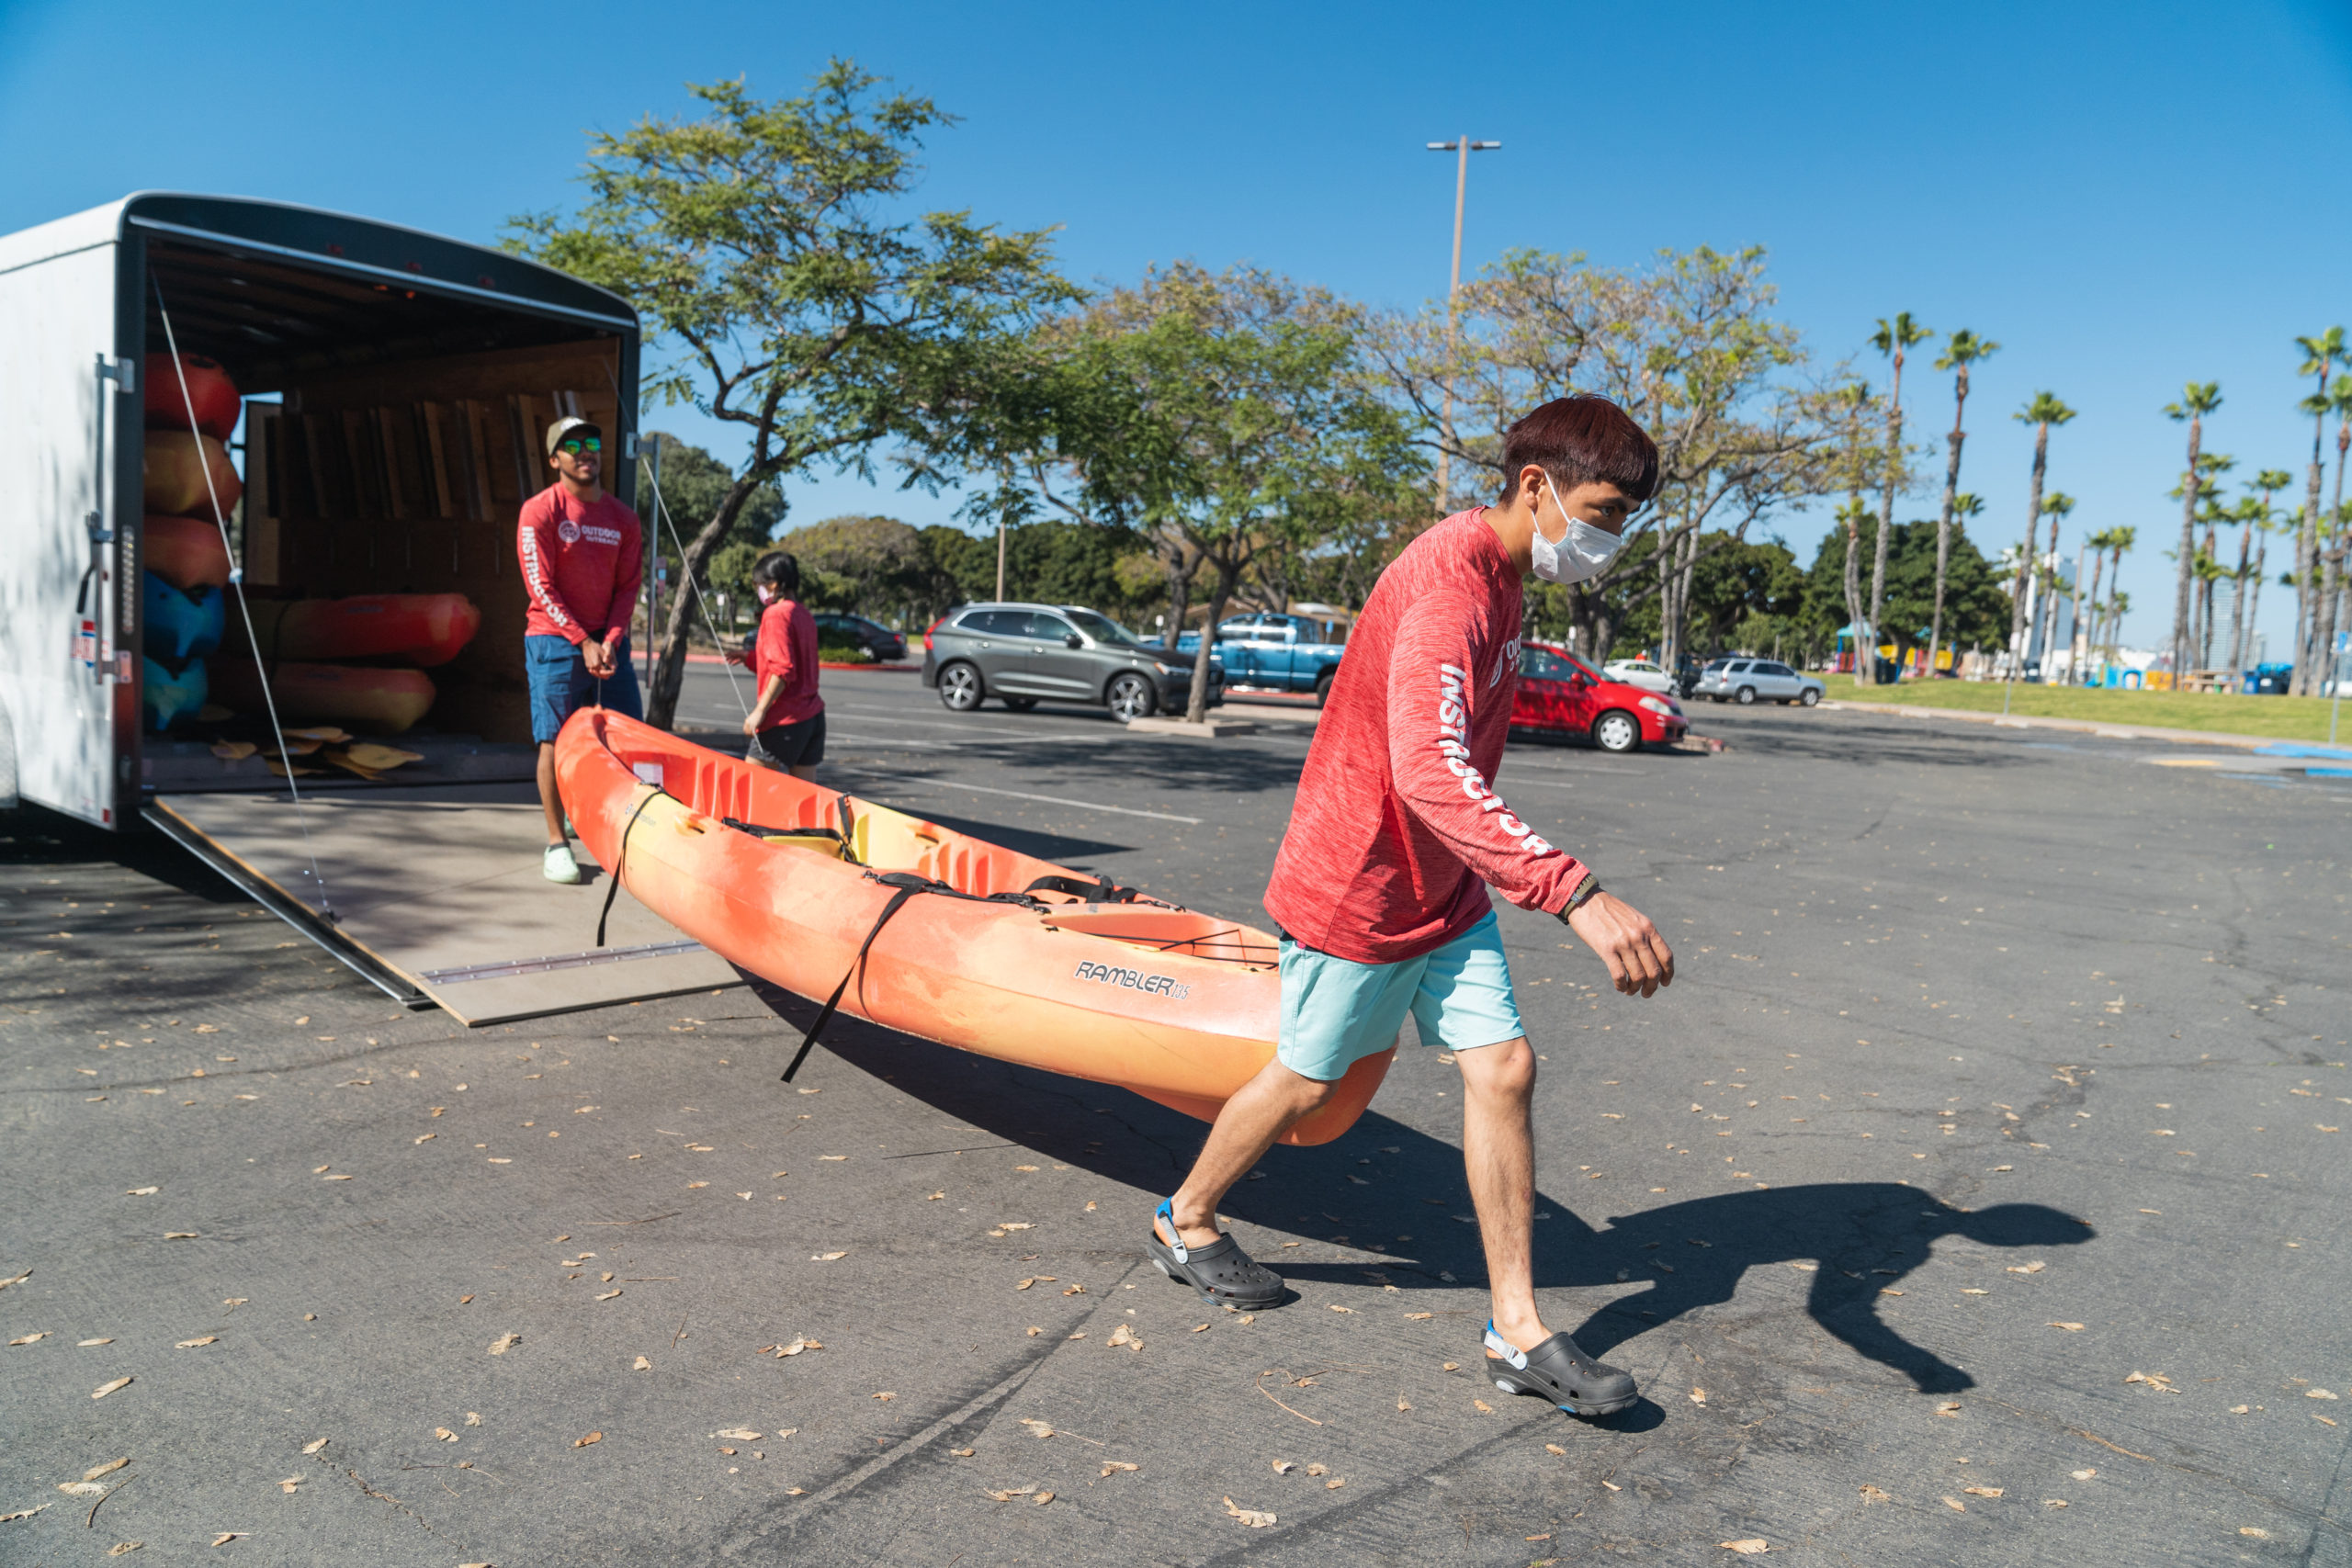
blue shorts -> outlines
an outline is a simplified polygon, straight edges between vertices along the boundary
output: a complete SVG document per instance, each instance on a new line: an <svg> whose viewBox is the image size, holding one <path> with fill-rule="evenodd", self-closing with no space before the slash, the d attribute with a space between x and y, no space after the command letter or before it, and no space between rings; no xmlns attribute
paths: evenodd
<svg viewBox="0 0 2352 1568"><path fill-rule="evenodd" d="M1360 964L1303 946L1285 937L1280 945L1281 1021L1276 1059L1303 1077L1325 1082L1338 1080L1356 1060L1387 1050L1397 1039L1408 1010L1418 1025L1421 1043L1460 1052L1507 1042L1524 1035L1495 914L1491 911L1461 936L1419 957L1386 964Z"/></svg>
<svg viewBox="0 0 2352 1568"><path fill-rule="evenodd" d="M600 705L640 720L643 716L638 678L628 655L628 638L625 636L612 646L617 667L613 676L599 682L588 673L583 657L571 641L560 636L527 635L524 642L533 738L537 743L552 743L571 713L584 705Z"/></svg>

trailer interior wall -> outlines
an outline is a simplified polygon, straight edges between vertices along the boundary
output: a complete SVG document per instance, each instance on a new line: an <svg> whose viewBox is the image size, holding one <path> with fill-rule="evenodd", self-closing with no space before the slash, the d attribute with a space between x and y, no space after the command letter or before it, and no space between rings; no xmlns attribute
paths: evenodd
<svg viewBox="0 0 2352 1568"><path fill-rule="evenodd" d="M180 350L219 359L246 395L243 547L248 589L266 625L272 602L388 592L463 592L483 612L481 629L457 660L427 671L438 692L426 726L497 743L528 744L530 731L521 646L527 601L514 552L520 504L551 481L540 439L547 425L564 413L586 416L608 433L606 474L616 488L633 482L621 448L623 389L634 395L635 342L623 333L341 274L279 256L253 256L160 234L148 240L148 350L164 341L156 295L170 310ZM232 626L221 657L242 652L242 628Z"/></svg>

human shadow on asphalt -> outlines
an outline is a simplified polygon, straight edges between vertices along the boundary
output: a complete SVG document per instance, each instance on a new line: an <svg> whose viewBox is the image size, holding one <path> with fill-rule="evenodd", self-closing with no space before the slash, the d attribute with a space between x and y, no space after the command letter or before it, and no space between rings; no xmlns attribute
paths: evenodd
<svg viewBox="0 0 2352 1568"><path fill-rule="evenodd" d="M1605 1218L1597 1229L1558 1198L1536 1193L1535 1282L1540 1290L1646 1285L1599 1309L1569 1331L1595 1357L1701 1308L1728 1303L1749 1269L1810 1264L1808 1314L1853 1350L1907 1377L1921 1393L1953 1393L1974 1386L1970 1374L1898 1332L1879 1315L1881 1306L1944 1237L2009 1250L2081 1245L2098 1235L2085 1221L2041 1203L2007 1203L1971 1213L1900 1182L1854 1182L1744 1189ZM1330 1262L1295 1260L1284 1253L1263 1258L1292 1282L1393 1285L1404 1292L1482 1282L1485 1269L1458 1146L1370 1111L1336 1141L1311 1148L1278 1147L1227 1197L1223 1213L1251 1224L1349 1247L1369 1256ZM1121 1089L978 1056L840 1016L823 1036L824 1050L964 1125L1156 1197L1174 1190L1201 1145L1204 1124ZM817 1006L746 972L750 989L790 1028L777 1036L773 1058L781 1071ZM1138 1201L1133 1222L1138 1256L1150 1204ZM902 1158L947 1157L968 1138ZM823 1072L821 1053L802 1072Z"/></svg>

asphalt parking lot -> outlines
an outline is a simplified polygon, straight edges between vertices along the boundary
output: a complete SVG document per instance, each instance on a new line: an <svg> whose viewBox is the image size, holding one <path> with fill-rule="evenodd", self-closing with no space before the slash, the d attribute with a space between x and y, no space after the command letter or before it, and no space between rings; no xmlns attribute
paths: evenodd
<svg viewBox="0 0 2352 1568"><path fill-rule="evenodd" d="M1720 756L1514 744L1497 783L1517 810L1658 922L1677 947L1679 982L1649 1003L1618 998L1555 922L1504 908L1504 932L1539 1054L1537 1278L1547 1318L1644 1380L1644 1403L1597 1424L1500 1394L1478 1376L1482 1269L1461 1169L1454 1070L1410 1042L1369 1114L1334 1145L1275 1151L1227 1206L1236 1232L1297 1291L1278 1311L1212 1313L1149 1269L1142 1231L1198 1143L1199 1125L1120 1090L1007 1066L855 1025L836 1029L791 1089L775 1077L811 1006L748 987L471 1032L436 1013L402 1013L155 839L109 839L35 812L0 818L0 1121L11 1198L0 1233L0 1562L83 1563L139 1541L141 1560L300 1564L1261 1562L1724 1562L1743 1541L1798 1563L2351 1563L2352 1339L2341 1215L2352 1195L2346 877L2352 781L2169 764L2178 748L1855 713L1696 707L1694 728L1729 742ZM907 674L828 674L830 774L847 788L1226 916L1252 920L1310 733L1304 717L1216 743L1136 738L1080 709L948 714ZM718 727L736 711L723 671L696 669L682 718Z"/></svg>

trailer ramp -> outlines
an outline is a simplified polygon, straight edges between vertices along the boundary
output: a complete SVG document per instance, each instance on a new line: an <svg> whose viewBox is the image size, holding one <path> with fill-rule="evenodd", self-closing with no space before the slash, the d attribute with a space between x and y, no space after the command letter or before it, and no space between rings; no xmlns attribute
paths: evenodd
<svg viewBox="0 0 2352 1568"><path fill-rule="evenodd" d="M474 784L305 793L299 814L285 795L225 793L158 795L147 809L149 819L386 993L413 1005L435 1004L471 1027L733 986L741 981L732 966L621 892L614 903L604 948L593 946L607 880L582 846L574 845L587 880L576 887L549 884L541 874L545 828L534 787L525 784Z"/></svg>

